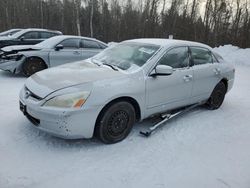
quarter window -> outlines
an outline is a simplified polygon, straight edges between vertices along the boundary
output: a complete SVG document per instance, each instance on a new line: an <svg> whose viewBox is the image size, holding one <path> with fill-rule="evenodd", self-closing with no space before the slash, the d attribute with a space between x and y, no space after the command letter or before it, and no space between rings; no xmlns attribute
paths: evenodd
<svg viewBox="0 0 250 188"><path fill-rule="evenodd" d="M82 40L82 44L80 44L84 47L82 48L91 48L100 49L100 47L98 43L94 41L88 40Z"/></svg>
<svg viewBox="0 0 250 188"><path fill-rule="evenodd" d="M63 45L64 48L79 48L79 39L67 39L63 41L59 44Z"/></svg>
<svg viewBox="0 0 250 188"><path fill-rule="evenodd" d="M56 36L56 34L54 33L44 32L39 33L41 34L41 38L44 39L50 38L54 36Z"/></svg>
<svg viewBox="0 0 250 188"><path fill-rule="evenodd" d="M195 65L199 65L211 63L213 62L213 59L210 51L204 48L191 47L190 50L191 48L191 54L192 64Z"/></svg>
<svg viewBox="0 0 250 188"><path fill-rule="evenodd" d="M164 65L170 66L174 68L182 68L187 67L189 66L189 62L188 49L187 47L179 47L172 49L169 51L160 59L159 64Z"/></svg>
<svg viewBox="0 0 250 188"><path fill-rule="evenodd" d="M216 58L218 63L218 61L223 61L223 60L222 56L215 52L213 54Z"/></svg>

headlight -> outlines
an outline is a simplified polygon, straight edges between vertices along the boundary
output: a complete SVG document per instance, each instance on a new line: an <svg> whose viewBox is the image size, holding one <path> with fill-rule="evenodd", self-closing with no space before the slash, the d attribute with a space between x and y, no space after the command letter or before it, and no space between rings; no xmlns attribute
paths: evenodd
<svg viewBox="0 0 250 188"><path fill-rule="evenodd" d="M14 60L19 61L22 57L24 55L18 54L13 54L9 55L6 55L4 58L4 59L9 60Z"/></svg>
<svg viewBox="0 0 250 188"><path fill-rule="evenodd" d="M51 99L46 102L45 102L44 106L51 107L68 108L79 108L84 104L88 97L90 93L85 91L84 92L80 92L69 94L68 94L57 96Z"/></svg>

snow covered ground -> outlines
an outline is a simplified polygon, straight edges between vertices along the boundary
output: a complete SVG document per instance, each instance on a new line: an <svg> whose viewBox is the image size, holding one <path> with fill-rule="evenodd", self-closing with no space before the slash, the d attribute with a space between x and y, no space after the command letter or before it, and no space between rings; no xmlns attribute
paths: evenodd
<svg viewBox="0 0 250 188"><path fill-rule="evenodd" d="M24 82L25 78L0 71L0 175L0 188L30 188L83 187L87 188L91 187L124 188L132 187L155 188L167 187L176 188L192 188L196 187L203 188L250 188L250 85L250 49L243 50L232 46L225 46L215 49L236 66L236 78L234 87L228 95L222 107L216 111L209 111L203 108L198 108L178 119L174 120L151 137L146 139L138 135L143 126L149 125L150 121L144 122L136 126L126 140L120 143L112 145L105 145L96 140L85 140L67 141L53 137L34 129L18 109L18 93Z"/></svg>

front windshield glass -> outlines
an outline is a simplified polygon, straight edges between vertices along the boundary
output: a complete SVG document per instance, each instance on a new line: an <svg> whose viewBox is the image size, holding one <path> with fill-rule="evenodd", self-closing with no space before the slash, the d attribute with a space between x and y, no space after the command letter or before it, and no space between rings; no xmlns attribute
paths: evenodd
<svg viewBox="0 0 250 188"><path fill-rule="evenodd" d="M24 29L24 30L19 31L12 35L11 36L11 37L16 38L18 38L22 35L28 31Z"/></svg>
<svg viewBox="0 0 250 188"><path fill-rule="evenodd" d="M125 42L116 45L105 50L97 55L93 57L93 60L99 61L103 64L107 64L115 66L123 70L130 71L135 70L140 67L144 65L156 52L160 47L160 46L149 44L138 43L130 42Z"/></svg>

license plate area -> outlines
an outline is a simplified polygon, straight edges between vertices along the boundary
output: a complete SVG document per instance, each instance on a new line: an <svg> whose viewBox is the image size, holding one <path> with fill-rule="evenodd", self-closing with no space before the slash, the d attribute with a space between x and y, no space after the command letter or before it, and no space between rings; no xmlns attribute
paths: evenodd
<svg viewBox="0 0 250 188"><path fill-rule="evenodd" d="M35 118L29 114L27 113L27 109L26 105L25 105L20 101L19 103L20 109L23 113L33 125L38 126L39 126L40 122L40 120Z"/></svg>

